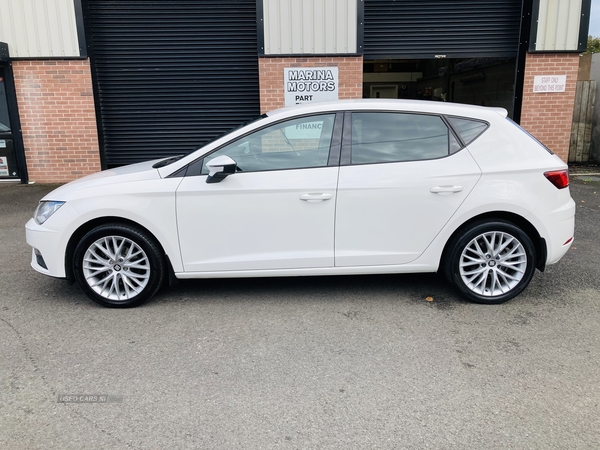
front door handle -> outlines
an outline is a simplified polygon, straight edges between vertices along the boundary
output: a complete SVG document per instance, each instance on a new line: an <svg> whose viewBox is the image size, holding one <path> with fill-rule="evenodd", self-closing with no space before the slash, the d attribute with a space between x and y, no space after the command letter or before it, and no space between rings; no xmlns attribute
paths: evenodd
<svg viewBox="0 0 600 450"><path fill-rule="evenodd" d="M300 200L306 201L310 203L314 203L323 201L331 199L333 196L333 194L327 193L308 193L300 195Z"/></svg>
<svg viewBox="0 0 600 450"><path fill-rule="evenodd" d="M447 185L445 186L437 186L430 189L430 192L442 195L449 195L455 193L460 192L463 190L463 186L453 185Z"/></svg>

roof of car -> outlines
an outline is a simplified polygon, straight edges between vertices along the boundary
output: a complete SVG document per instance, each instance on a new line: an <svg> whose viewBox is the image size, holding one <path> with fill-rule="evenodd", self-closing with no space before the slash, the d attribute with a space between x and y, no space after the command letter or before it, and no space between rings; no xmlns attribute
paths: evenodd
<svg viewBox="0 0 600 450"><path fill-rule="evenodd" d="M455 103L418 100L382 99L353 99L351 100L340 100L336 101L308 103L281 108L267 113L270 117L282 115L282 116L344 110L390 110L433 113L440 114L457 115L477 118L479 117L483 118L491 113L496 113L506 118L508 112L503 108L478 106Z"/></svg>

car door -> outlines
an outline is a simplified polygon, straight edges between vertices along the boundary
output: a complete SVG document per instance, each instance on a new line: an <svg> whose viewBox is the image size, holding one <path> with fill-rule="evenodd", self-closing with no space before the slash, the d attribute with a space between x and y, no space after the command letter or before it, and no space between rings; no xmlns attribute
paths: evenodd
<svg viewBox="0 0 600 450"><path fill-rule="evenodd" d="M350 266L392 265L407 264L420 256L469 194L480 177L480 170L468 151L463 149L443 118L435 115L388 112L349 112L345 121L341 164L338 187L335 242L335 266Z"/></svg>
<svg viewBox="0 0 600 450"><path fill-rule="evenodd" d="M342 114L329 113L290 119L274 124L237 139L193 164L177 190L176 204L180 245L185 272L238 271L332 267L334 263L334 221L341 135ZM237 162L237 171L218 182L207 182L207 163L225 154Z"/></svg>

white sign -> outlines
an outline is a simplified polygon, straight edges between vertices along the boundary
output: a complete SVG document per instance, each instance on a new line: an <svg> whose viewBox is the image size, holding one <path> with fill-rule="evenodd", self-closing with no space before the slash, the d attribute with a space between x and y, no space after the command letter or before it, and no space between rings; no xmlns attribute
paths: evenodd
<svg viewBox="0 0 600 450"><path fill-rule="evenodd" d="M7 159L7 157L0 157L0 176L8 176L9 174Z"/></svg>
<svg viewBox="0 0 600 450"><path fill-rule="evenodd" d="M338 100L338 67L319 67L299 68L284 68L284 74L285 106L292 106L297 104L326 101Z"/></svg>
<svg viewBox="0 0 600 450"><path fill-rule="evenodd" d="M6 148L6 141L4 140L0 140L0 148Z"/></svg>
<svg viewBox="0 0 600 450"><path fill-rule="evenodd" d="M533 92L536 93L559 92L565 92L566 82L566 75L544 75L542 76L535 76L534 81Z"/></svg>

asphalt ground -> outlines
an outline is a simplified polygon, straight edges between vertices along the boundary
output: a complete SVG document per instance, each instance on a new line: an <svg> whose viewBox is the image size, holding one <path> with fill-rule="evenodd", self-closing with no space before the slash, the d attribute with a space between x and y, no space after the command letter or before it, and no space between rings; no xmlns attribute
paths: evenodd
<svg viewBox="0 0 600 450"><path fill-rule="evenodd" d="M572 250L556 265L536 275L524 294L504 305L484 306L465 302L441 279L434 275L372 276L183 281L158 295L143 307L125 310L104 309L87 299L77 285L39 275L30 268L30 250L25 241L24 226L39 200L52 186L0 184L0 449L162 449L600 449L600 176L583 175L572 178L571 192L577 203L576 239ZM69 403L70 395L87 395L93 403ZM92 396L111 395L108 403Z"/></svg>

